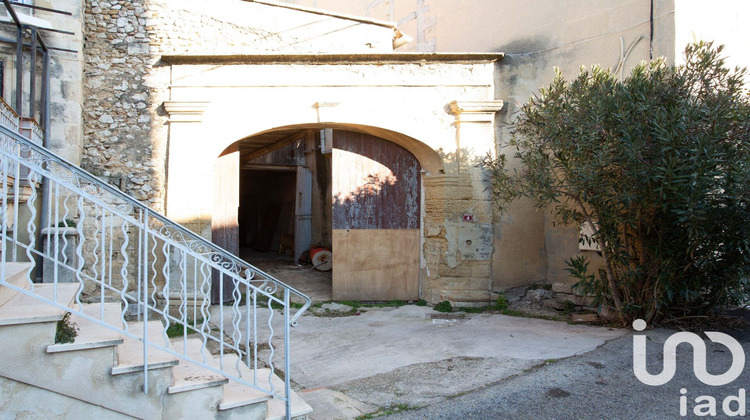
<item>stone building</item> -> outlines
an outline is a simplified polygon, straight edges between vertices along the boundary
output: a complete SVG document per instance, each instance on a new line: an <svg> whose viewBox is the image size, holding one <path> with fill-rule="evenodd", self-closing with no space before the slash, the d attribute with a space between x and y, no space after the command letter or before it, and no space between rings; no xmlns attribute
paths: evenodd
<svg viewBox="0 0 750 420"><path fill-rule="evenodd" d="M582 63L628 68L638 61L660 54L676 61L688 32L699 27L704 38L713 38L719 27L696 19L697 3L671 1L583 2L539 1L536 7L479 0L464 7L428 0L357 2L323 0L287 2L228 0L35 0L34 5L71 12L65 16L39 9L28 12L69 33L50 33L50 45L64 49L51 56L49 147L189 228L235 252L250 242L293 236L296 259L313 244L333 247L333 295L334 299L451 301L463 305L484 305L493 299L493 292L531 283L566 280L562 262L578 249L576 228L553 227L550 216L523 201L502 217L494 213L483 172L475 164L484 156L502 153L515 112L531 93L551 79L553 65L572 75ZM742 13L744 5L727 0L725 10ZM723 26L739 31L739 20Z"/></svg>
<svg viewBox="0 0 750 420"><path fill-rule="evenodd" d="M142 1L52 1L36 5L72 12L59 18L80 29L54 37L78 52L53 61L59 75L81 72L52 89L53 112L61 117L51 122L52 147L65 152L66 157L175 220L236 253L243 244L278 239L279 232L293 237L296 259L314 243L334 249L333 298L338 299L451 301L482 305L491 300L492 209L481 171L473 165L478 157L494 153L494 120L503 103L494 98L495 70L502 53L392 54L404 36L392 23L321 11L302 10L274 3L225 0L218 3L146 0ZM51 12L36 8L34 15L52 22ZM67 115L80 112L80 121Z"/></svg>
<svg viewBox="0 0 750 420"><path fill-rule="evenodd" d="M301 7L315 7L397 22L400 30L414 39L398 51L446 52L459 51L504 53L504 58L498 62L495 97L505 103L503 110L497 114L496 139L500 147L507 143L515 113L540 87L549 86L557 67L569 81L577 75L581 66L599 65L606 68L618 69L624 76L637 63L655 57L665 57L669 63L680 64L685 46L696 39L724 44L728 67L750 65L750 30L744 23L750 15L750 3L743 0L718 0L709 4L699 0L577 0L573 1L555 0L506 1L480 0L283 0ZM514 204L506 216L495 219L493 231L492 288L498 290L535 283L570 281L563 262L579 251L577 227L553 226L551 215L536 209L531 201L521 201ZM498 153L513 153L500 149Z"/></svg>

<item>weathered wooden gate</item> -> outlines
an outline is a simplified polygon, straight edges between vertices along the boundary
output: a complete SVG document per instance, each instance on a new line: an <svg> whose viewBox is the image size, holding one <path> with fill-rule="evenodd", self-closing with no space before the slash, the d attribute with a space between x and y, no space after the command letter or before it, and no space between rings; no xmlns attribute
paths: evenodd
<svg viewBox="0 0 750 420"><path fill-rule="evenodd" d="M418 298L419 291L421 168L415 157L405 149L391 142L366 134L335 130L333 136L332 177L333 211L333 300L413 300Z"/></svg>

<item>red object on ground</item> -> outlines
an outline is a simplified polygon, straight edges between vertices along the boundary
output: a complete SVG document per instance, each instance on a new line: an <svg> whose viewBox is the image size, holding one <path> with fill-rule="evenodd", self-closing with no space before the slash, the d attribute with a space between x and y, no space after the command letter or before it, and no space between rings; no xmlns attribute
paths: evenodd
<svg viewBox="0 0 750 420"><path fill-rule="evenodd" d="M310 255L311 261L315 269L322 271L330 271L332 268L332 252L328 249L324 247L318 247L310 249Z"/></svg>

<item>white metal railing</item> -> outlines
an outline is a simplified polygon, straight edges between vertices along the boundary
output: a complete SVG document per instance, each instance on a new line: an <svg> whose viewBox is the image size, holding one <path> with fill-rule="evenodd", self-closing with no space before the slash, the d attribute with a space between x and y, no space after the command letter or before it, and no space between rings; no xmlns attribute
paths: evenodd
<svg viewBox="0 0 750 420"><path fill-rule="evenodd" d="M308 297L156 212L110 185L0 124L0 180L2 184L0 236L3 246L0 256L0 284L61 308L143 342L144 388L148 393L148 351L156 348L285 401L288 418L291 414L289 368L289 330L311 303ZM71 309L54 294L51 300L35 293L34 278L42 270L45 283L59 284L67 280L79 283L75 306ZM27 289L5 282L6 262L23 260L31 262ZM108 322L103 313L88 313L83 302L121 302L120 321ZM147 330L150 320L159 319L165 327L160 340L150 338ZM202 344L200 358L187 351L187 337L192 331ZM283 362L284 390L274 388L270 378ZM171 326L182 339L183 348L173 348L165 330ZM218 286L219 302L231 301L209 311L212 283ZM255 373L249 378L245 368L223 356L233 353ZM219 347L218 366L210 362L209 345ZM258 368L270 368L271 374L259 378ZM274 346L281 339L284 354L278 356ZM142 321L142 331L135 331L135 321ZM300 303L293 315L293 299ZM40 217L40 208L46 208L46 217ZM48 221L44 227L39 225L39 219ZM45 199L49 205L40 206Z"/></svg>
<svg viewBox="0 0 750 420"><path fill-rule="evenodd" d="M10 130L14 132L19 132L20 124L20 118L16 112L0 97L0 126L6 127Z"/></svg>
<svg viewBox="0 0 750 420"><path fill-rule="evenodd" d="M34 143L41 146L43 145L43 130L37 122L33 119L24 117L20 119L20 127L18 131L25 137L29 139Z"/></svg>

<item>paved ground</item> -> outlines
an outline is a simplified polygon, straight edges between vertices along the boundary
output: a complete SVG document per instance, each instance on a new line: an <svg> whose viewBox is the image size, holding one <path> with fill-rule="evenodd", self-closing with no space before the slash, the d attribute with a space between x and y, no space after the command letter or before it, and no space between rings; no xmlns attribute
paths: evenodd
<svg viewBox="0 0 750 420"><path fill-rule="evenodd" d="M394 406L424 407L525 372L534 367L593 350L610 340L620 337L627 331L569 324L563 322L511 317L495 314L467 314L463 318L443 319L444 315L426 307L407 305L397 308L368 308L357 316L337 317L310 315L303 316L292 333L291 349L292 355L291 377L295 384L295 388L314 409L312 419L348 419ZM276 353L280 358L282 348L277 342ZM230 319L224 328L230 329Z"/></svg>
<svg viewBox="0 0 750 420"><path fill-rule="evenodd" d="M476 391L417 410L406 411L386 418L393 419L628 419L700 418L695 414L710 413L711 398L715 399L715 418L730 418L724 411L723 405L728 396L728 414L743 414L748 400L738 397L747 390L750 379L750 372L747 368L738 379L724 386L708 386L697 380L692 370L692 355L688 346L678 346L677 369L672 381L660 386L647 386L638 381L632 370L633 341L631 333L609 342L595 351L538 367L520 375L508 378ZM660 354L664 340L675 331L647 330L649 353L649 372L656 374L662 370ZM731 364L731 355L724 346L708 342L708 372L719 374L725 372ZM681 389L685 390L685 417L680 414ZM750 342L742 342L746 355L750 347ZM739 413L740 399L743 412Z"/></svg>
<svg viewBox="0 0 750 420"><path fill-rule="evenodd" d="M292 377L296 389L314 409L311 419L352 419L367 413L374 415L400 410L387 418L406 419L640 419L697 418L696 413L712 415L712 400L715 418L730 418L724 413L743 415L747 400L743 395L750 382L750 370L746 369L738 379L726 385L716 387L705 385L694 376L691 346L683 344L678 347L676 375L666 385L645 386L633 374L633 330L570 325L562 322L484 314L468 315L461 319L440 319L442 315L426 307L408 305L400 308L369 308L358 316L329 317L324 309L317 309L324 316L306 315L292 331ZM330 276L271 260L265 268L313 296L314 301L329 301ZM663 342L676 331L647 329L643 334L647 335L648 371L654 374L661 372ZM724 346L706 341L708 373L721 374L731 365L732 354ZM746 355L750 349L750 330L728 332L741 342ZM682 390L685 416L680 415ZM325 306L335 313L336 305Z"/></svg>

